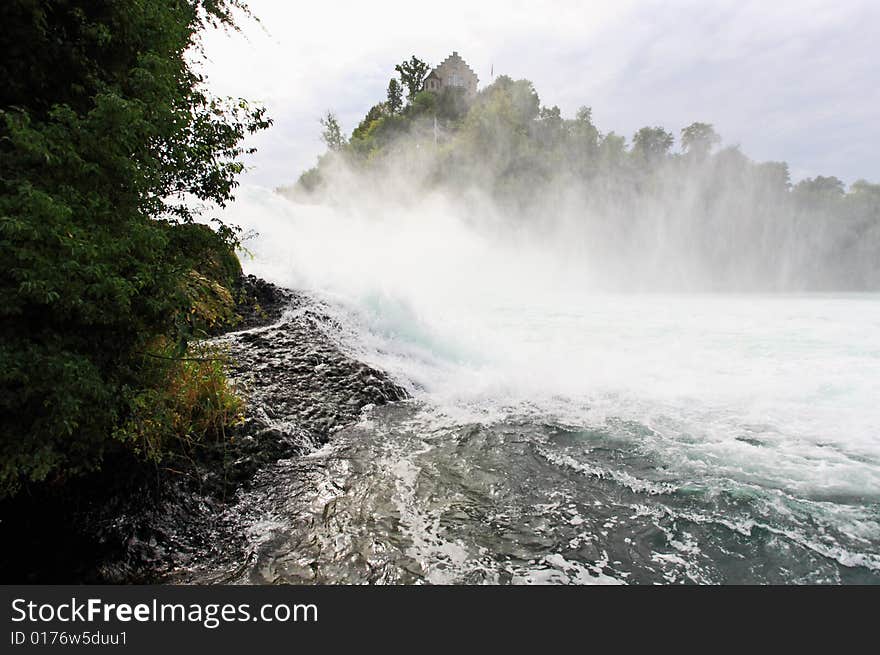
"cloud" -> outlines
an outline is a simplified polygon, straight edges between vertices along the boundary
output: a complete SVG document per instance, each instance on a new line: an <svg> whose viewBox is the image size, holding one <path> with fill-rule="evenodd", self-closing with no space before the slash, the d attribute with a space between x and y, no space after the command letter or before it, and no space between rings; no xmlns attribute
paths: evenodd
<svg viewBox="0 0 880 655"><path fill-rule="evenodd" d="M491 70L533 80L545 105L558 104L569 116L581 105L590 105L600 129L630 136L640 126L660 124L675 132L696 119L713 123L729 144L738 144L755 160L788 160L795 176L834 174L850 182L860 177L880 181L876 144L880 142L876 108L880 106L880 68L875 64L876 26L880 20L880 5L869 0L842 3L813 0L775 3L723 0L712 2L464 2L452 0L433 6L409 2L293 3L253 0L249 2L261 25L244 19L242 34L211 33L206 36L207 73L215 92L264 101L276 122L272 130L253 139L259 149L249 181L271 186L289 183L321 153L318 118L331 107L349 132L375 102L382 100L395 63L414 53L434 64L457 49L486 84Z"/></svg>

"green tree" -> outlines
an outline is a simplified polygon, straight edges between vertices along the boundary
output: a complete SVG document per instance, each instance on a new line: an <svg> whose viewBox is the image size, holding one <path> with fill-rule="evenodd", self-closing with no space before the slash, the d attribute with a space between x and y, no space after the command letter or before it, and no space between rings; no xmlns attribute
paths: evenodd
<svg viewBox="0 0 880 655"><path fill-rule="evenodd" d="M380 103L373 106L358 126L353 131L352 136L352 140L363 138L373 125L374 123L383 119L386 115L386 106Z"/></svg>
<svg viewBox="0 0 880 655"><path fill-rule="evenodd" d="M862 178L852 183L849 194L856 197L870 198L875 201L880 201L880 184L872 184Z"/></svg>
<svg viewBox="0 0 880 655"><path fill-rule="evenodd" d="M626 152L626 140L624 136L618 135L613 131L601 137L599 144L599 155L604 165L611 168L619 167L623 163Z"/></svg>
<svg viewBox="0 0 880 655"><path fill-rule="evenodd" d="M577 140L581 146L593 151L597 148L600 135L592 120L592 111L590 107L582 106L577 111L574 120L570 122L569 130L573 138Z"/></svg>
<svg viewBox="0 0 880 655"><path fill-rule="evenodd" d="M533 130L533 134L538 143L545 149L551 149L555 148L561 144L567 136L566 123L562 117L560 108L557 106L541 108Z"/></svg>
<svg viewBox="0 0 880 655"><path fill-rule="evenodd" d="M392 78L389 83L387 90L387 99L386 104L389 112L393 115L399 113L403 106L403 88L396 78Z"/></svg>
<svg viewBox="0 0 880 655"><path fill-rule="evenodd" d="M326 115L319 120L322 127L321 139L331 151L339 151L343 149L347 142L343 134L337 118L332 111L328 111Z"/></svg>
<svg viewBox="0 0 880 655"><path fill-rule="evenodd" d="M147 355L160 336L186 346L186 279L195 264L180 245L189 238L174 227L194 219L192 198L222 205L231 200L247 149L240 144L246 135L269 126L264 110L241 100L212 98L197 67L199 35L209 25L233 27L232 10L246 8L237 0L180 0L129 3L77 0L19 0L0 4L2 62L0 96L0 259L0 399L0 497L13 493L24 481L63 477L97 469L117 427L131 415L144 387L154 375L156 360ZM222 225L217 237L229 247L235 243L235 231Z"/></svg>
<svg viewBox="0 0 880 655"><path fill-rule="evenodd" d="M463 87L445 87L436 94L436 103L435 108L437 117L445 120L458 121L466 115L470 106L469 100Z"/></svg>
<svg viewBox="0 0 880 655"><path fill-rule="evenodd" d="M600 135L598 130L592 122L592 110L588 107L579 107L573 120L564 120L565 131L566 160L571 169L581 175L590 175L595 173L598 165L599 143Z"/></svg>
<svg viewBox="0 0 880 655"><path fill-rule="evenodd" d="M764 162L755 165L755 169L761 184L780 193L788 192L791 187L791 181L789 168L787 162Z"/></svg>
<svg viewBox="0 0 880 655"><path fill-rule="evenodd" d="M721 142L721 137L715 131L712 125L706 123L696 122L681 130L681 135L682 151L699 159L703 159L707 156L714 146Z"/></svg>
<svg viewBox="0 0 880 655"><path fill-rule="evenodd" d="M435 113L438 98L436 94L428 91L420 91L412 98L411 103L407 111L410 119L414 119L420 116L431 115Z"/></svg>
<svg viewBox="0 0 880 655"><path fill-rule="evenodd" d="M656 127L643 127L633 136L633 152L648 162L655 162L666 157L674 142L673 134L658 126Z"/></svg>
<svg viewBox="0 0 880 655"><path fill-rule="evenodd" d="M395 66L395 70L399 73L403 85L407 90L407 98L411 103L417 94L422 90L422 86L425 78L430 71L430 66L425 62L413 55L409 60L406 60Z"/></svg>
<svg viewBox="0 0 880 655"><path fill-rule="evenodd" d="M843 197L845 190L845 185L841 180L833 176L817 176L814 178L807 178L798 183L794 188L794 192L805 197L822 198L834 198Z"/></svg>

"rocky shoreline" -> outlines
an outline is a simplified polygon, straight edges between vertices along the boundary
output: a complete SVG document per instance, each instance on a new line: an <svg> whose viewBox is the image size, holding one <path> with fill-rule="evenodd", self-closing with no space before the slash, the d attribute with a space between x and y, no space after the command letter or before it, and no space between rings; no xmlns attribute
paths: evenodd
<svg viewBox="0 0 880 655"><path fill-rule="evenodd" d="M307 453L327 442L335 431L355 421L365 408L407 398L407 392L382 373L344 354L320 327L327 319L319 304L301 295L250 276L242 279L242 298L237 310L242 320L233 330L213 337L213 341L227 348L232 361L230 377L247 399L245 423L233 429L222 443L206 445L179 462L148 470L124 471L109 461L103 474L79 481L72 495L77 502L54 503L49 498L33 498L19 504L13 516L4 517L0 531L6 543L18 544L3 556L4 582L80 582L103 583L160 582L206 559L229 567L246 556L245 538L230 510L238 493L246 489L259 471L264 479L277 462Z"/></svg>

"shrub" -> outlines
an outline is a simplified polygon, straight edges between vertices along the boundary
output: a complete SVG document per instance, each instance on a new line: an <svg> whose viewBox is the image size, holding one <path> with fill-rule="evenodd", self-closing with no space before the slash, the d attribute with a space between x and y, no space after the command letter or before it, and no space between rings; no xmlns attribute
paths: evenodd
<svg viewBox="0 0 880 655"><path fill-rule="evenodd" d="M200 344L189 348L185 357L178 358L174 354L174 348L161 339L146 357L150 359L152 378L150 386L140 390L130 399L131 413L125 422L115 430L114 438L133 447L136 453L152 461L160 462L171 453L191 452L202 442L226 439L228 428L243 421L245 403L237 388L228 381L227 371L229 362L227 353L217 346Z"/></svg>
<svg viewBox="0 0 880 655"><path fill-rule="evenodd" d="M106 450L118 443L111 438L147 408L149 395L158 393L154 357L144 357L162 336L181 356L194 331L194 315L209 322L223 315L228 287L238 268L231 251L236 233L222 226L214 233L202 226L179 225L193 222L192 200L223 205L231 199L246 151L240 144L245 135L269 126L262 108L251 108L245 101L211 98L195 65L200 32L209 25L232 25L230 9L242 6L239 0L178 0L138 3L76 0L19 0L0 3L0 79L0 245L0 433L0 498L11 495L25 482L59 479L99 469Z"/></svg>

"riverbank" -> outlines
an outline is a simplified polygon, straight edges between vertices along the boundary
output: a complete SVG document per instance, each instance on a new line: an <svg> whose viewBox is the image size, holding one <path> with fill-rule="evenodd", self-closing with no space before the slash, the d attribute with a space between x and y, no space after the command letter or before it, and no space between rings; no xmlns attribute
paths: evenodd
<svg viewBox="0 0 880 655"><path fill-rule="evenodd" d="M68 483L64 489L46 489L6 505L0 527L5 551L0 564L4 582L101 583L157 582L206 555L216 562L234 562L244 557L245 540L226 510L257 473L285 459L301 455L328 441L337 430L355 420L363 408L405 398L407 393L382 373L343 354L320 327L327 319L318 304L304 296L250 276L242 280L242 299L236 311L243 319L234 329L211 339L227 348L232 361L230 378L247 399L245 420L218 443L205 445L176 461L150 467L122 458L106 462L102 473Z"/></svg>

